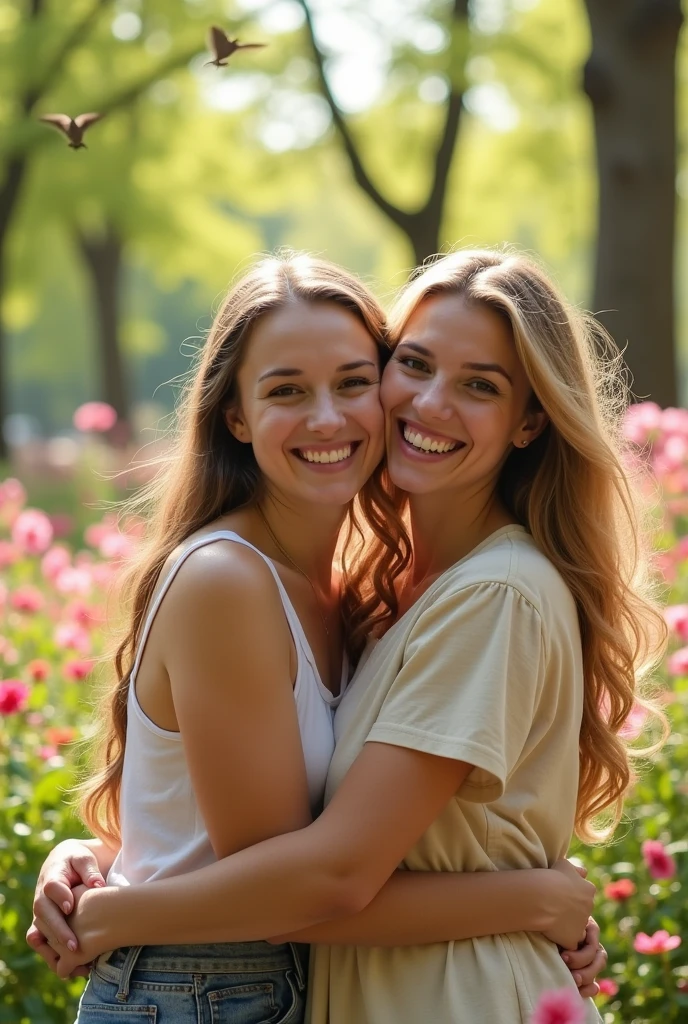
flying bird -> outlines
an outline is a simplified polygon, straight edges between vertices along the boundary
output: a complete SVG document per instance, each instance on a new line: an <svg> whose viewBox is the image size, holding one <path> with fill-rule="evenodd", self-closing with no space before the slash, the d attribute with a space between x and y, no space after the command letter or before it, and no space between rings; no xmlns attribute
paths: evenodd
<svg viewBox="0 0 688 1024"><path fill-rule="evenodd" d="M238 50L262 48L267 44L245 44L239 43L238 39L230 39L222 29L216 26L211 26L208 35L208 48L214 53L214 59L206 63L206 66L210 64L220 67L226 66L227 59Z"/></svg>
<svg viewBox="0 0 688 1024"><path fill-rule="evenodd" d="M67 137L69 147L74 149L87 148L83 142L83 135L87 128L105 115L98 113L92 112L81 114L73 119L67 114L48 114L41 116L40 120L55 127Z"/></svg>

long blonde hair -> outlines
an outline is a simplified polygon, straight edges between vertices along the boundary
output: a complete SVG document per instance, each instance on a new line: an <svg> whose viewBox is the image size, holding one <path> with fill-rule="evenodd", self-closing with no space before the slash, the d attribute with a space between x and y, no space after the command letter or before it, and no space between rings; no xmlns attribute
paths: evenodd
<svg viewBox="0 0 688 1024"><path fill-rule="evenodd" d="M597 322L570 307L537 264L522 255L496 251L463 251L444 256L419 271L402 293L390 319L390 340L395 345L412 313L429 296L445 293L460 294L469 303L488 307L508 322L520 360L532 384L533 398L546 412L550 421L543 434L526 449L512 450L498 481L502 501L516 520L528 529L537 544L562 575L576 602L582 638L585 689L580 741L580 769L576 824L577 835L588 841L606 837L619 820L624 795L632 779L631 751L619 733L636 702L658 714L651 700L643 695L643 684L663 653L666 637L664 621L655 602L647 533L642 527L637 494L626 468L620 420L627 403L627 389L619 352ZM598 819L605 811L606 827Z"/></svg>
<svg viewBox="0 0 688 1024"><path fill-rule="evenodd" d="M252 329L260 318L291 303L333 302L350 311L363 323L378 347L381 369L389 353L384 312L375 298L359 279L334 264L297 253L263 258L229 291L211 327L197 367L178 406L175 433L155 479L124 507L145 516L147 525L146 538L138 554L122 576L119 592L125 597L125 633L114 655L117 683L106 697L98 745L99 770L81 786L80 812L90 831L111 843L120 841L119 801L126 735L129 681L135 653L148 606L166 560L181 542L204 526L235 509L255 503L261 496L262 477L251 446L237 441L225 426L224 412L237 398L237 375ZM383 470L380 465L348 512L345 545L357 534L371 533L389 554L374 578L379 620L385 623L397 614L393 580L409 559L409 542L385 486ZM361 602L356 598L362 575L355 575L344 558L342 615L352 657L361 649L353 623Z"/></svg>

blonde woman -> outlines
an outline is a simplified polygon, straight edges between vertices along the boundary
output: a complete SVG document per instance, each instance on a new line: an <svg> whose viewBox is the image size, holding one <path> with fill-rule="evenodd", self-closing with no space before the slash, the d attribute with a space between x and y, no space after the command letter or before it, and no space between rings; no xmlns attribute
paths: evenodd
<svg viewBox="0 0 688 1024"><path fill-rule="evenodd" d="M574 821L585 835L592 813L618 803L628 779L626 756L616 735L633 703L637 655L654 612L633 589L627 532L621 534L625 483L597 404L586 337L539 271L523 260L487 253L443 260L412 284L394 321L397 344L383 381L390 476L407 494L414 549L412 570L400 577L388 538L382 536L374 580L397 578L398 621L384 632L389 606L370 585L351 630L354 651L371 622L382 622L383 637L365 653L335 720L338 745L330 770L327 808L313 824L171 879L80 893L71 923L80 943L76 953L58 947L60 975L112 948L166 943L245 942L266 937L327 943L314 951L311 1019L315 1022L525 1021L541 989L574 983L553 943L514 914L513 889L535 877L523 868L544 868L566 853ZM132 981L131 1013L141 1002L141 982ZM107 955L94 967L97 978L112 969ZM582 513L572 526L563 522L573 511ZM392 875L401 860L411 872Z"/></svg>

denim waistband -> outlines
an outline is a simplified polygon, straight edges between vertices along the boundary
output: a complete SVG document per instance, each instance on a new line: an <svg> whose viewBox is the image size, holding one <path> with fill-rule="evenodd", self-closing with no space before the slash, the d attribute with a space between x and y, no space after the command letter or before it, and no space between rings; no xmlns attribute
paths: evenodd
<svg viewBox="0 0 688 1024"><path fill-rule="evenodd" d="M123 947L101 955L96 962L96 968L102 976L118 985L117 1000L127 1001L133 969L161 972L199 974L222 974L260 972L275 970L294 970L299 989L305 989L307 974L308 946L292 943L276 945L261 941L242 943L236 943Z"/></svg>

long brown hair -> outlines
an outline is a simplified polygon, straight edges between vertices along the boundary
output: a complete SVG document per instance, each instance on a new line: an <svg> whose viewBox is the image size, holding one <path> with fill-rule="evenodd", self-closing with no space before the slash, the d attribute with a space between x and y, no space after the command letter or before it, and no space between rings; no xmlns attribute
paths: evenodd
<svg viewBox="0 0 688 1024"><path fill-rule="evenodd" d="M400 296L390 320L390 342L395 345L413 311L429 296L445 293L461 294L467 302L488 307L507 321L534 393L533 400L545 409L550 421L544 432L526 449L511 452L498 482L502 500L516 520L525 526L567 583L576 601L582 639L585 687L580 743L580 769L576 830L586 840L603 838L619 820L624 795L632 779L630 760L634 753L619 734L635 702L660 715L642 686L664 651L667 630L655 600L647 531L643 530L638 495L627 470L619 422L629 400L620 354L598 323L569 306L537 264L521 255L495 251L466 251L450 254L421 269ZM384 547L375 541L376 557L385 559ZM607 828L598 820L606 812Z"/></svg>
<svg viewBox="0 0 688 1024"><path fill-rule="evenodd" d="M176 429L154 480L126 505L128 510L144 515L147 525L144 544L121 578L120 593L125 596L125 633L114 655L117 683L107 698L99 742L99 768L81 787L81 817L93 833L112 843L120 839L119 801L127 725L127 699L134 656L152 594L167 559L182 541L215 519L261 498L262 477L251 446L240 442L228 431L223 414L237 397L237 375L252 329L260 317L294 302L334 302L352 313L362 322L377 345L382 368L388 355L385 314L376 299L358 278L332 263L300 254L286 254L263 258L229 291L211 327L200 358L177 409ZM347 542L357 535L373 534L390 554L375 579L380 621L392 620L396 612L393 577L408 562L409 544L386 487L381 465L348 511ZM356 597L363 578L344 557L344 599L342 603L345 637L354 637L352 621L362 603ZM349 644L351 656L359 654L361 642L359 633Z"/></svg>

